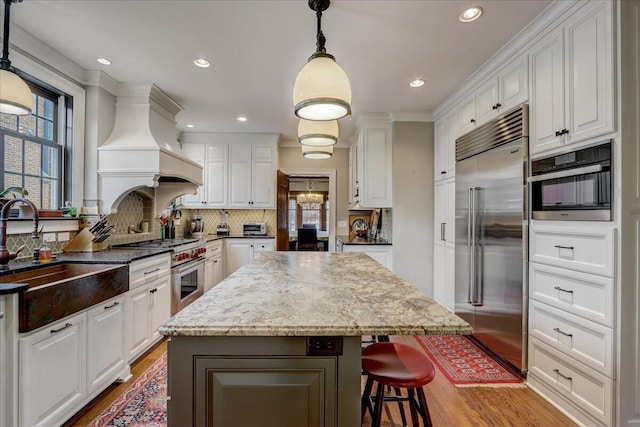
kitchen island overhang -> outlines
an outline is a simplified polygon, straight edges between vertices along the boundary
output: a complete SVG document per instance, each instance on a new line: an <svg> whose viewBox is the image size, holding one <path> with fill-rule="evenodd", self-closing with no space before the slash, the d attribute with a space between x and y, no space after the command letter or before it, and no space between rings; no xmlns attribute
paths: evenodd
<svg viewBox="0 0 640 427"><path fill-rule="evenodd" d="M199 425L216 426L246 425L275 426L360 426L361 335L468 334L473 332L467 323L363 253L316 253L276 252L262 254L261 258L237 271L162 326L159 332L170 337L169 346L168 417L169 426Z"/></svg>

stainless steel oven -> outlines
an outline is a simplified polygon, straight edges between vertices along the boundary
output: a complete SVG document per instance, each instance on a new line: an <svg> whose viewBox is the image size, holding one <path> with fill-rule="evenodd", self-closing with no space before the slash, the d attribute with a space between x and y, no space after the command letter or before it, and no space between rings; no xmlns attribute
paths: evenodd
<svg viewBox="0 0 640 427"><path fill-rule="evenodd" d="M203 294L204 290L204 264L205 260L202 258L194 258L188 262L172 268L171 273L172 288L171 309L171 314L174 315Z"/></svg>
<svg viewBox="0 0 640 427"><path fill-rule="evenodd" d="M528 180L530 184L531 204L531 219L546 220L597 220L608 221L612 220L612 139L607 142L585 148L531 161L531 175Z"/></svg>

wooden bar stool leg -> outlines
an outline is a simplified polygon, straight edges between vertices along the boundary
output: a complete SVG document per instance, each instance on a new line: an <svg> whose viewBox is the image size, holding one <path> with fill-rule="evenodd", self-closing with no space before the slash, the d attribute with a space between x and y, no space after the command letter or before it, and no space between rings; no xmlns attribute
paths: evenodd
<svg viewBox="0 0 640 427"><path fill-rule="evenodd" d="M361 408L361 425L365 417L367 408L368 408L370 412L373 418L373 411L371 407L371 401L370 397L373 383L373 380L368 376L365 387L362 397Z"/></svg>
<svg viewBox="0 0 640 427"><path fill-rule="evenodd" d="M410 412L411 412L412 424L413 427L419 427L419 423L417 403L414 393L414 389L410 388L406 390L408 391L408 393Z"/></svg>
<svg viewBox="0 0 640 427"><path fill-rule="evenodd" d="M432 424L429 411L424 392L423 388L421 387L416 389L421 409L420 413L423 418L426 427L432 427Z"/></svg>
<svg viewBox="0 0 640 427"><path fill-rule="evenodd" d="M382 411L384 399L384 386L382 383L378 383L377 391L375 400L376 400L374 407L374 412L372 416L372 427L380 427L381 423Z"/></svg>
<svg viewBox="0 0 640 427"><path fill-rule="evenodd" d="M398 403L400 413L403 426L407 426L407 422L404 409L403 402L399 400ZM396 387L394 387L395 392L397 397L401 397L402 395L400 388Z"/></svg>

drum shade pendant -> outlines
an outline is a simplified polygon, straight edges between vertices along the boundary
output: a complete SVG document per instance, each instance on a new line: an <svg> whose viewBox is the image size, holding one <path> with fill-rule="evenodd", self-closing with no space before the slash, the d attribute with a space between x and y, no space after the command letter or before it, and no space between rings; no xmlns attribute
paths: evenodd
<svg viewBox="0 0 640 427"><path fill-rule="evenodd" d="M321 30L321 22L322 12L330 6L330 0L308 0L309 7L316 12L317 22L317 49L299 73L295 81L293 93L293 99L295 115L303 119L321 121L336 120L351 114L351 89L347 75L335 61L334 57L326 52L325 45L326 39Z"/></svg>
<svg viewBox="0 0 640 427"><path fill-rule="evenodd" d="M21 0L4 0L5 5L4 12L3 43L2 57L0 59L0 113L5 113L15 115L27 115L31 113L33 104L32 93L28 86L17 74L15 69L11 66L11 62L8 58L10 15L10 9L11 3L23 1Z"/></svg>
<svg viewBox="0 0 640 427"><path fill-rule="evenodd" d="M326 146L322 147L310 146L302 145L302 153L304 158L311 159L327 159L332 157L333 151L333 146Z"/></svg>
<svg viewBox="0 0 640 427"><path fill-rule="evenodd" d="M318 147L336 145L339 131L338 123L336 120L326 121L311 121L303 119L300 119L298 129L298 142L303 145Z"/></svg>

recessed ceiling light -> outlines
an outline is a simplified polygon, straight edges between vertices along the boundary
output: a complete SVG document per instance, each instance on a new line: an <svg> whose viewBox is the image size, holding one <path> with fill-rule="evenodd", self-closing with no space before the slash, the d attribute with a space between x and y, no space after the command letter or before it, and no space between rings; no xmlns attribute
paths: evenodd
<svg viewBox="0 0 640 427"><path fill-rule="evenodd" d="M412 81L408 84L412 87L415 88L423 86L425 83L426 82L422 79L417 79Z"/></svg>
<svg viewBox="0 0 640 427"><path fill-rule="evenodd" d="M193 128L196 126L192 124L186 124L186 127L189 128Z"/></svg>
<svg viewBox="0 0 640 427"><path fill-rule="evenodd" d="M237 121L242 122L247 122L248 120L249 119L245 116L238 116L237 119Z"/></svg>
<svg viewBox="0 0 640 427"><path fill-rule="evenodd" d="M460 14L459 19L462 22L471 22L477 19L482 15L483 11L482 7L477 6L473 7L472 7L465 10Z"/></svg>
<svg viewBox="0 0 640 427"><path fill-rule="evenodd" d="M197 58L193 61L196 66L203 68L207 68L211 66L211 62L208 60L204 58Z"/></svg>
<svg viewBox="0 0 640 427"><path fill-rule="evenodd" d="M97 62L103 65L111 65L112 63L112 61L106 58L102 57L98 57L97 60Z"/></svg>

